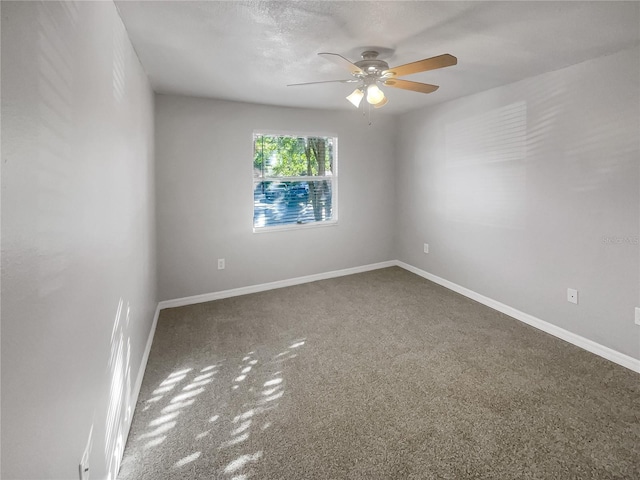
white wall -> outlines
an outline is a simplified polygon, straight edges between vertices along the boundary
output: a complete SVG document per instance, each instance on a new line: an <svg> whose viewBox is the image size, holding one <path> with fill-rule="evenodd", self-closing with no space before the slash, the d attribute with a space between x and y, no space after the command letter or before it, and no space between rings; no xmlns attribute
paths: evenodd
<svg viewBox="0 0 640 480"><path fill-rule="evenodd" d="M634 324L634 306L640 306L639 252L640 186L639 143L640 121L640 51L635 48L496 89L401 116L398 127L399 172L397 178L397 255L400 260L632 357L640 358L640 327ZM566 302L567 287L579 289L579 306ZM424 242L430 245L429 255L423 253Z"/></svg>
<svg viewBox="0 0 640 480"><path fill-rule="evenodd" d="M371 127L358 111L340 112L283 108L187 97L156 95L157 199L159 293L161 301L368 264L392 259L392 231L394 151L392 120L376 113ZM257 130L334 134L338 135L339 215L338 225L307 229L252 234L253 210L253 131ZM217 258L226 258L226 270L217 270Z"/></svg>
<svg viewBox="0 0 640 480"><path fill-rule="evenodd" d="M156 306L153 138L153 94L112 2L56 3L2 2L2 359L2 479L78 479L78 466L92 431L91 479L107 478L107 471L115 471L132 407L129 403Z"/></svg>

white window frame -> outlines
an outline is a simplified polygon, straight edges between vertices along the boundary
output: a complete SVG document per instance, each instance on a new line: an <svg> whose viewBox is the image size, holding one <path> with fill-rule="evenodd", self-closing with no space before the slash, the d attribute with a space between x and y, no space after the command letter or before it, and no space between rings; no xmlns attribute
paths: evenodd
<svg viewBox="0 0 640 480"><path fill-rule="evenodd" d="M320 132L305 132L281 130L257 129L252 132L251 142L252 150L252 159L255 154L255 138L260 135L269 136L304 137L321 137L333 139L333 168L331 176L313 176L263 177L258 181L265 182L325 181L326 180L331 181L331 210L332 216L331 220L325 221L317 221L301 224L293 224L255 227L254 223L255 209L255 204L252 209L251 223L253 233L265 233L292 230L302 230L312 228L317 228L334 226L338 224L338 205L339 201L338 188L338 156L338 135L334 133ZM252 196L256 185L256 180L253 176L253 161L252 164Z"/></svg>

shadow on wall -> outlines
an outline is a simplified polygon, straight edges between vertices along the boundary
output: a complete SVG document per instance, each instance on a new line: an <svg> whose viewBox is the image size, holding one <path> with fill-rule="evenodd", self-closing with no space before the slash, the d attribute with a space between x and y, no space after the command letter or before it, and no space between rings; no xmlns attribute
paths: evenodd
<svg viewBox="0 0 640 480"><path fill-rule="evenodd" d="M117 307L110 342L110 354L105 374L108 382L108 402L103 409L98 408L94 411L88 437L79 466L81 478L89 478L92 472L105 471L107 480L115 479L120 468L120 464L125 445L127 431L133 414L132 395L130 323L131 317L131 306L120 297ZM104 425L105 438L94 438L96 425ZM94 444L102 451L102 455L93 452Z"/></svg>
<svg viewBox="0 0 640 480"><path fill-rule="evenodd" d="M136 430L131 433L119 478L133 479L162 472L165 478L216 478L234 480L248 480L265 454L258 438L273 426L270 412L278 409L286 391L285 364L295 359L306 340L302 338L293 341L276 353L259 354L255 351L249 351L241 359L221 360L209 365L192 365L177 369L160 381L147 397L139 400L136 415Z"/></svg>
<svg viewBox="0 0 640 480"><path fill-rule="evenodd" d="M130 307L128 303L123 313L123 300L120 299L111 338L111 349L108 367L108 373L111 379L109 394L109 401L106 419L104 454L107 462L108 479L115 478L119 469L125 444L126 427L132 418L131 391L131 348L130 337L128 333L130 320Z"/></svg>
<svg viewBox="0 0 640 480"><path fill-rule="evenodd" d="M490 226L522 229L524 225L525 193L526 188L527 114L527 103L521 101L469 118L447 124L445 137L446 149L446 163L444 185L446 213L445 217L450 220Z"/></svg>
<svg viewBox="0 0 640 480"><path fill-rule="evenodd" d="M527 209L544 199L549 188L560 188L570 194L590 193L609 188L627 171L636 174L638 143L637 101L630 101L616 92L616 84L599 90L598 79L585 78L581 65L571 69L548 73L520 83L517 88L526 94L526 100L519 100L477 115L448 123L445 128L446 165L441 175L443 218L452 221L486 226L523 230L526 226ZM621 90L626 92L633 78L616 79ZM584 100L585 91L591 86L599 93ZM529 196L529 183L542 190ZM528 171L535 176L548 175L540 178L528 178ZM607 215L603 208L600 215ZM555 184L565 182L561 187Z"/></svg>
<svg viewBox="0 0 640 480"><path fill-rule="evenodd" d="M75 32L78 18L77 6L72 3L57 4L38 3L37 14L39 35L37 44L38 90L37 154L33 163L29 162L24 167L33 169L30 175L36 186L36 226L38 257L38 288L39 298L53 298L53 294L64 288L70 282L65 276L72 263L65 248L68 231L73 229L77 206L71 193L74 189L73 180L76 167L73 162L72 139L74 135L74 110L73 59L72 47L55 24L62 18L66 32Z"/></svg>

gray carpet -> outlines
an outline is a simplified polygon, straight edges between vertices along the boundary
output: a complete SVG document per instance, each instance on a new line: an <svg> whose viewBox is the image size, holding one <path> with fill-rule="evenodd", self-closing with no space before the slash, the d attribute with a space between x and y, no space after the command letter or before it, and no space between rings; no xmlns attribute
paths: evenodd
<svg viewBox="0 0 640 480"><path fill-rule="evenodd" d="M462 479L601 479L640 478L640 376L401 269L392 268L163 311L160 316L119 479Z"/></svg>

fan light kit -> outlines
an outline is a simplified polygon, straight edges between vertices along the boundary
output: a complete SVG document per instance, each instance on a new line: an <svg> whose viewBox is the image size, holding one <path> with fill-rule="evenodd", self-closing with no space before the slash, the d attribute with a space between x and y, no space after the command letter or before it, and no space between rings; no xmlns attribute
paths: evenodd
<svg viewBox="0 0 640 480"><path fill-rule="evenodd" d="M457 58L449 54L445 54L429 58L392 68L384 61L377 58L379 54L377 51L367 50L362 53L362 60L353 63L341 55L334 53L317 53L321 56L347 69L353 78L342 80L333 80L292 84L287 86L296 86L327 83L359 83L358 87L345 98L357 108L361 105L362 99L366 98L367 103L378 109L387 104L388 100L380 86L386 86L423 93L431 93L438 89L438 85L434 85L404 80L396 77L457 65Z"/></svg>

